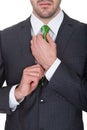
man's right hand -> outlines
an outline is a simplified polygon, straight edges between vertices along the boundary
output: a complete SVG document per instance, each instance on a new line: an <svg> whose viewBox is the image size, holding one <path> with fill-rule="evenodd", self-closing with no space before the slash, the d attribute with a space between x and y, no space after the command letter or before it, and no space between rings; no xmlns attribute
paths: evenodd
<svg viewBox="0 0 87 130"><path fill-rule="evenodd" d="M38 84L40 80L44 75L44 71L42 67L38 64L36 65L35 65L25 68L23 71L22 77L19 85L15 90L15 96L17 101L19 101L23 99L23 98L31 93L33 92L31 91L34 91L38 85Z"/></svg>

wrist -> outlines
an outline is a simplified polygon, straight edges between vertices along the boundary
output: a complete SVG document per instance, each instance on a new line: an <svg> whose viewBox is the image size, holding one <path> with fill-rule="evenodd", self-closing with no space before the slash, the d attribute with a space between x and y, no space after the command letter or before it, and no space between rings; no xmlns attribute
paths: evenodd
<svg viewBox="0 0 87 130"><path fill-rule="evenodd" d="M45 71L46 71L52 66L55 61L56 61L57 57L56 57L53 59L49 60L49 63L44 65L47 65L45 67Z"/></svg>
<svg viewBox="0 0 87 130"><path fill-rule="evenodd" d="M15 89L15 90L14 94L17 101L20 102L24 97L19 86Z"/></svg>
<svg viewBox="0 0 87 130"><path fill-rule="evenodd" d="M51 66L45 73L45 76L48 81L50 81L55 72L59 66L61 62L58 58L57 58Z"/></svg>

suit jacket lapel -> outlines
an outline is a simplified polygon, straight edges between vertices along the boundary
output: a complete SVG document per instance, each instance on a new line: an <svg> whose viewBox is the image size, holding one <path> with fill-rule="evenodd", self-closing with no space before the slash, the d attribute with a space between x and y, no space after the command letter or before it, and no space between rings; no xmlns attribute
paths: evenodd
<svg viewBox="0 0 87 130"><path fill-rule="evenodd" d="M59 30L57 37L55 41L57 45L58 58L61 60L63 58L64 54L64 52L66 48L69 43L69 41L72 35L73 31L73 24L71 19L64 13L64 19ZM32 38L31 35L31 29L30 18L29 18L24 22L24 26L22 23L21 30L21 38L20 43L22 43L21 47L22 51L22 56L23 54L24 60L25 60L27 64L25 65L30 65L35 64L35 60L33 56L32 55L30 48L30 42Z"/></svg>
<svg viewBox="0 0 87 130"><path fill-rule="evenodd" d="M55 43L57 43L57 44L58 58L61 59L63 58L64 51L69 43L69 40L72 34L73 30L73 23L72 25L71 20L64 12L64 19L59 30Z"/></svg>
<svg viewBox="0 0 87 130"><path fill-rule="evenodd" d="M30 18L29 18L23 23L25 24L21 26L21 36L20 43L23 43L21 45L22 57L23 55L22 59L23 57L26 65L26 66L30 66L34 64L35 64L35 60L33 56L32 55L30 47L30 42L32 38L31 35L31 29Z"/></svg>

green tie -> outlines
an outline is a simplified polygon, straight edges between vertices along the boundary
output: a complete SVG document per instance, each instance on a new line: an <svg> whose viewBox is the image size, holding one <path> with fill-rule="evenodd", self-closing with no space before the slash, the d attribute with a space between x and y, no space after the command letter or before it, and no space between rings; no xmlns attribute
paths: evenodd
<svg viewBox="0 0 87 130"><path fill-rule="evenodd" d="M41 28L41 29L43 33L43 37L46 41L47 32L48 33L50 29L49 26L45 25L44 24ZM46 80L46 78L44 76L41 80L41 86L43 87Z"/></svg>
<svg viewBox="0 0 87 130"><path fill-rule="evenodd" d="M45 25L44 24L41 28L41 29L43 33L43 37L46 41L46 36L50 29L49 26Z"/></svg>

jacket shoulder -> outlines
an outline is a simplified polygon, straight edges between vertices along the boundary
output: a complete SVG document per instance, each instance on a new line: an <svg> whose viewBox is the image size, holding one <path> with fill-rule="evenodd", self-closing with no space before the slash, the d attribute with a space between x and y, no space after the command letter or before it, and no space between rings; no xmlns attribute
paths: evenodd
<svg viewBox="0 0 87 130"><path fill-rule="evenodd" d="M10 33L11 35L11 33L19 31L22 27L23 28L29 23L30 17L28 18L27 19L16 24L1 31L1 35L6 35Z"/></svg>
<svg viewBox="0 0 87 130"><path fill-rule="evenodd" d="M87 27L87 24L79 21L79 20L74 19L70 17L64 12L64 22L68 23L72 25L74 25L72 26L77 28L80 27Z"/></svg>

